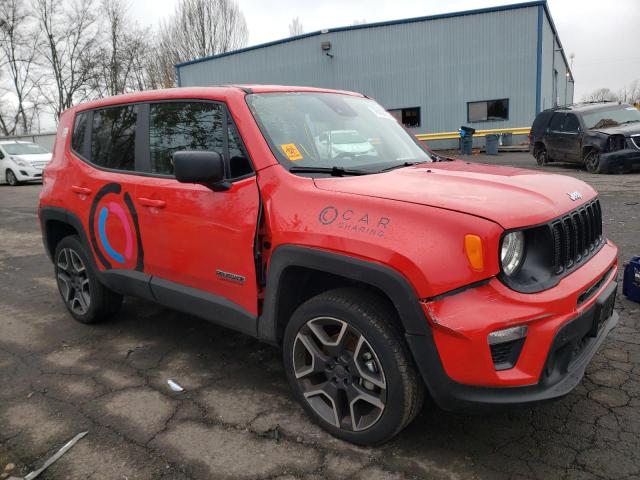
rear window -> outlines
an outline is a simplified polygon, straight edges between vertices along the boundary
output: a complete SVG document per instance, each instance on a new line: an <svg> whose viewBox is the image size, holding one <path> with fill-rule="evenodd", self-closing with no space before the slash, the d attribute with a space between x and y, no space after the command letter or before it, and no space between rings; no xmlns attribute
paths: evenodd
<svg viewBox="0 0 640 480"><path fill-rule="evenodd" d="M135 107L131 105L126 106L109 108L94 111L93 116L91 142L91 162L99 166L112 169L133 171L135 167L135 129L137 116Z"/></svg>
<svg viewBox="0 0 640 480"><path fill-rule="evenodd" d="M78 153L84 154L84 144L86 128L87 118L87 114L84 112L80 112L82 113L77 114L75 120L72 136L72 149Z"/></svg>

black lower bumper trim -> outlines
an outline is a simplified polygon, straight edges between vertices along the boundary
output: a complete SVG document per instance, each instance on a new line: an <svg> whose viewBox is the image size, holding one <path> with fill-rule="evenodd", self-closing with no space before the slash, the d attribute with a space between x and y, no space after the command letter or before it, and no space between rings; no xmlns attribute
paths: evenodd
<svg viewBox="0 0 640 480"><path fill-rule="evenodd" d="M583 378L586 367L608 334L618 322L619 316L615 311L602 323L595 338L591 334L598 306L594 305L559 330L551 347L540 381L533 385L514 387L483 387L461 384L451 379L445 372L432 337L413 335L405 335L419 369L433 399L440 408L451 411L481 412L507 406L526 405L545 401L564 396L576 387ZM610 286L615 296L616 284L612 282Z"/></svg>
<svg viewBox="0 0 640 480"><path fill-rule="evenodd" d="M611 173L624 172L631 171L636 166L640 166L640 150L634 149L625 149L609 153L602 153L600 156L600 165L601 171Z"/></svg>

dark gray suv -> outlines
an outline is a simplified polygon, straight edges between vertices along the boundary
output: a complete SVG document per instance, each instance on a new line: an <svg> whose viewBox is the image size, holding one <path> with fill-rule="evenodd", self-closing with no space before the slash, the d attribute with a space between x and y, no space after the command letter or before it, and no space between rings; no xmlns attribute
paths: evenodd
<svg viewBox="0 0 640 480"><path fill-rule="evenodd" d="M640 166L640 111L631 105L614 102L600 102L596 103L584 103L558 107L540 112L533 123L529 137L529 149L540 166L555 161L571 162L584 164L587 170L592 173L614 173L629 172L636 166Z"/></svg>

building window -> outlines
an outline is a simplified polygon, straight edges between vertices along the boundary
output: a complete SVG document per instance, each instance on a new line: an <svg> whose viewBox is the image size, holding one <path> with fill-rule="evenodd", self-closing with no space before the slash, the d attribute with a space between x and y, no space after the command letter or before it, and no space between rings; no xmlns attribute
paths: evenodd
<svg viewBox="0 0 640 480"><path fill-rule="evenodd" d="M420 107L409 107L411 108L393 109L387 111L403 125L408 128L415 128L420 127Z"/></svg>
<svg viewBox="0 0 640 480"><path fill-rule="evenodd" d="M494 121L497 120L508 120L509 116L509 99L500 99L498 100L480 101L467 103L468 117L468 122Z"/></svg>

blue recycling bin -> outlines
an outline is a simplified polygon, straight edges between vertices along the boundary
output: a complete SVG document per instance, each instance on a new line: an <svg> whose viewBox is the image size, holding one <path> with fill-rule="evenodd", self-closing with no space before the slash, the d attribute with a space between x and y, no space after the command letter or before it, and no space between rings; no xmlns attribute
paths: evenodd
<svg viewBox="0 0 640 480"><path fill-rule="evenodd" d="M623 284L623 293L629 300L640 303L640 256L632 258L630 262L625 266Z"/></svg>

